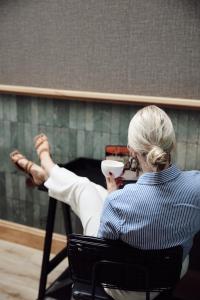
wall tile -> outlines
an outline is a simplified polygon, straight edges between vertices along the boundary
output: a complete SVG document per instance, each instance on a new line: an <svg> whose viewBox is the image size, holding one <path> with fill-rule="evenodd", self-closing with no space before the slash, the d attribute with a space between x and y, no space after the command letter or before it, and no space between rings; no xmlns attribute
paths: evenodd
<svg viewBox="0 0 200 300"><path fill-rule="evenodd" d="M3 99L4 99L2 95L0 95L0 121L3 120L4 116L3 111Z"/></svg>
<svg viewBox="0 0 200 300"><path fill-rule="evenodd" d="M75 101L70 101L69 104L69 128L74 129L78 128L77 127L77 117L78 103Z"/></svg>
<svg viewBox="0 0 200 300"><path fill-rule="evenodd" d="M35 195L34 200L32 205L33 219L33 226L37 228L41 228L40 215L40 203L39 199L40 199L39 193L44 193L42 192L36 191L38 192L37 194L37 198Z"/></svg>
<svg viewBox="0 0 200 300"><path fill-rule="evenodd" d="M61 137L62 139L61 134L61 129L63 128L58 127L54 127L53 130L53 141L52 139L53 147L53 152L51 150L51 154L52 152L53 154L53 158L57 161L60 162L61 160L62 153L64 146L63 148ZM51 149L52 149L52 147L51 145ZM52 145L51 143L49 144ZM50 143L50 140L49 141Z"/></svg>
<svg viewBox="0 0 200 300"><path fill-rule="evenodd" d="M103 121L102 116L103 114L101 108L101 104L97 103L95 103L93 104L94 110L94 131L97 132L102 132L102 123Z"/></svg>
<svg viewBox="0 0 200 300"><path fill-rule="evenodd" d="M110 122L110 130L112 134L119 134L120 122L120 106L118 105L114 106L113 104L112 108Z"/></svg>
<svg viewBox="0 0 200 300"><path fill-rule="evenodd" d="M76 128L79 129L85 129L86 115L86 103L84 102L77 102L77 124Z"/></svg>
<svg viewBox="0 0 200 300"><path fill-rule="evenodd" d="M19 176L19 198L21 202L21 204L22 202L24 207L24 203L26 200L26 187L27 189L26 184L26 179L24 175L22 176L23 175Z"/></svg>
<svg viewBox="0 0 200 300"><path fill-rule="evenodd" d="M69 156L68 154L69 160L74 160L77 156L77 130L73 129L69 129Z"/></svg>
<svg viewBox="0 0 200 300"><path fill-rule="evenodd" d="M93 157L93 148L94 132L92 131L86 131L85 134L85 156L89 158L92 157Z"/></svg>
<svg viewBox="0 0 200 300"><path fill-rule="evenodd" d="M61 128L60 137L60 144L61 154L61 158L60 162L64 162L64 163L69 161L69 150L71 146L71 142L69 137L69 133L70 129L66 128ZM56 142L56 137L54 139Z"/></svg>
<svg viewBox="0 0 200 300"><path fill-rule="evenodd" d="M115 145L119 145L120 144L119 139L119 134L111 134L110 139L110 144Z"/></svg>
<svg viewBox="0 0 200 300"><path fill-rule="evenodd" d="M197 149L197 145L192 143L187 143L186 151L185 168L186 170L191 169L196 169L196 165Z"/></svg>
<svg viewBox="0 0 200 300"><path fill-rule="evenodd" d="M5 172L0 172L0 191L1 195L0 200L1 201L0 204L1 205L0 210L0 218L6 219L7 217L7 209L6 192L6 177Z"/></svg>
<svg viewBox="0 0 200 300"><path fill-rule="evenodd" d="M20 180L21 173L18 173L22 171L17 171L16 169L16 172L12 174L12 195L11 199L20 199L19 183L19 178Z"/></svg>
<svg viewBox="0 0 200 300"><path fill-rule="evenodd" d="M37 124L38 126L39 122L39 118L38 105L39 100L35 97L32 97L31 99L31 96L29 100L31 104L31 123L33 124Z"/></svg>
<svg viewBox="0 0 200 300"><path fill-rule="evenodd" d="M200 144L198 144L197 151L196 165L195 169L200 170Z"/></svg>
<svg viewBox="0 0 200 300"><path fill-rule="evenodd" d="M187 140L191 143L193 143L198 144L199 132L200 117L200 113L199 112L191 111L190 110L188 119L187 134Z"/></svg>
<svg viewBox="0 0 200 300"><path fill-rule="evenodd" d="M94 132L93 143L93 158L97 159L101 159L102 157L102 143L101 139L102 137L102 133L100 132Z"/></svg>
<svg viewBox="0 0 200 300"><path fill-rule="evenodd" d="M92 131L94 128L94 114L95 114L94 110L93 103L90 103L86 102L85 107L85 129L88 131Z"/></svg>
<svg viewBox="0 0 200 300"><path fill-rule="evenodd" d="M69 121L69 102L61 100L54 100L53 103L53 125L56 127L68 127Z"/></svg>
<svg viewBox="0 0 200 300"><path fill-rule="evenodd" d="M26 224L29 226L34 226L33 214L34 206L34 202L37 201L38 201L38 192L39 194L38 190L36 194L36 191L32 188L30 188L26 187L25 191L26 195L25 208L25 212Z"/></svg>
<svg viewBox="0 0 200 300"><path fill-rule="evenodd" d="M6 199L7 207L7 215L6 220L13 222L14 222L13 209L13 199L11 199L7 197ZM20 220L16 221L20 223Z"/></svg>
<svg viewBox="0 0 200 300"><path fill-rule="evenodd" d="M33 129L32 124L28 123L25 123L23 124L24 128L24 141L25 147L20 149L25 156L27 156L28 159L32 159L32 154L34 150L33 136L32 129Z"/></svg>
<svg viewBox="0 0 200 300"><path fill-rule="evenodd" d="M21 152L24 149L26 149L25 138L25 128L24 123L20 122L18 122L17 125L17 150L18 148Z"/></svg>
<svg viewBox="0 0 200 300"><path fill-rule="evenodd" d="M12 177L12 173L10 172L5 172L5 185L6 197L7 199L11 199L13 196L13 190Z"/></svg>
<svg viewBox="0 0 200 300"><path fill-rule="evenodd" d="M178 125L177 136L177 140L180 142L187 142L187 136L188 120L188 112L186 111L180 111L178 117Z"/></svg>
<svg viewBox="0 0 200 300"><path fill-rule="evenodd" d="M127 132L129 124L131 117L131 111L129 106L122 106L120 112L120 125L119 136L119 140L120 144L125 145L127 144Z"/></svg>
<svg viewBox="0 0 200 300"><path fill-rule="evenodd" d="M48 126L53 125L54 120L53 117L54 117L53 110L53 100L51 99L42 99L38 98L38 121L39 125L43 125Z"/></svg>
<svg viewBox="0 0 200 300"><path fill-rule="evenodd" d="M109 133L111 130L111 123L110 125L111 119L111 112L112 114L111 106L108 104L101 104L100 107L102 113L101 118L102 116L102 127L101 131L105 133Z"/></svg>
<svg viewBox="0 0 200 300"><path fill-rule="evenodd" d="M2 121L4 122L0 122L0 149L1 167L1 171L8 171L9 169L9 155L10 151L11 135L10 121Z"/></svg>
<svg viewBox="0 0 200 300"><path fill-rule="evenodd" d="M11 152L14 149L18 148L18 133L17 126L17 122L10 122L11 141L9 142L11 142L10 146Z"/></svg>
<svg viewBox="0 0 200 300"><path fill-rule="evenodd" d="M16 96L17 110L17 121L22 123L29 122L31 123L32 121L31 106L31 102L29 98L21 96Z"/></svg>
<svg viewBox="0 0 200 300"><path fill-rule="evenodd" d="M104 157L105 153L105 147L106 145L110 145L111 143L110 137L110 133L103 133L102 136L102 152L103 156L101 157Z"/></svg>
<svg viewBox="0 0 200 300"><path fill-rule="evenodd" d="M21 219L21 209L20 200L19 198L16 198L12 199L12 210L13 220L14 222L18 222L23 224L22 220Z"/></svg>
<svg viewBox="0 0 200 300"><path fill-rule="evenodd" d="M184 170L185 169L186 161L186 143L184 142L177 142L176 153L177 151L177 157L176 155L177 159L176 162L178 166L179 167Z"/></svg>
<svg viewBox="0 0 200 300"><path fill-rule="evenodd" d="M14 95L9 95L5 94L2 98L3 102L3 116L4 120L13 121L17 121L17 107L16 96Z"/></svg>
<svg viewBox="0 0 200 300"><path fill-rule="evenodd" d="M83 130L77 130L77 157L85 157L85 131Z"/></svg>

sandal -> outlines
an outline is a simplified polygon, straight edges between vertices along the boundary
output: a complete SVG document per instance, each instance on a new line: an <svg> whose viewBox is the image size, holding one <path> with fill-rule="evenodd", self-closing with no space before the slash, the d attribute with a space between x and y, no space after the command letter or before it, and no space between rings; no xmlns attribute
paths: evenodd
<svg viewBox="0 0 200 300"><path fill-rule="evenodd" d="M39 159L41 155L44 151L45 152L49 153L50 156L50 147L47 136L44 134L42 133L38 135L34 138L35 148L37 152Z"/></svg>
<svg viewBox="0 0 200 300"><path fill-rule="evenodd" d="M45 171L39 166L34 163L35 162L30 161L17 150L16 150L11 153L10 154L10 158L11 160L18 169L29 175L32 183L32 186L37 186L43 184L43 183L45 180ZM29 181L30 183L30 180Z"/></svg>

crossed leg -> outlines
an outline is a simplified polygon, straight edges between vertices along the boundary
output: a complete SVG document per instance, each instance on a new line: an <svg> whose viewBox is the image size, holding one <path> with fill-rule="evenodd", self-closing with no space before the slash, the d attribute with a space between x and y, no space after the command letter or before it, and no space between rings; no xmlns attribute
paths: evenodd
<svg viewBox="0 0 200 300"><path fill-rule="evenodd" d="M87 178L78 176L72 172L64 168L58 167L53 161L50 154L50 148L47 137L43 133L35 137L35 147L38 155L41 162L42 167L49 176L44 184L48 189L49 195L57 199L66 203L71 206L71 208L80 219L84 230L84 234L89 235L96 236L99 228L101 212L102 210L104 201L107 195L107 190L100 186L92 182Z"/></svg>
<svg viewBox="0 0 200 300"><path fill-rule="evenodd" d="M71 208L80 219L84 230L84 234L89 235L96 236L99 228L101 212L103 207L103 204L108 192L103 187L92 182L87 178L78 176L74 173L64 168L61 168L53 162L50 153L50 147L46 135L40 134L34 138L35 147L42 166L39 166L34 163L29 161L19 152L15 153L13 152L10 156L13 163L26 173L31 175L36 186L42 183L48 188L48 194L56 199L64 202L71 206Z"/></svg>

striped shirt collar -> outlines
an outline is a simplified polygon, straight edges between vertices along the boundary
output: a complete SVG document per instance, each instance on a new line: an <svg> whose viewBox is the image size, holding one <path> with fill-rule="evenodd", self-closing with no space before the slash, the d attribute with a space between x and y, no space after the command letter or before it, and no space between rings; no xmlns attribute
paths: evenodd
<svg viewBox="0 0 200 300"><path fill-rule="evenodd" d="M181 172L182 171L175 166L176 165L171 165L170 167L166 169L159 172L149 172L145 173L138 178L137 184L150 185L161 184L168 181L172 180L178 176Z"/></svg>

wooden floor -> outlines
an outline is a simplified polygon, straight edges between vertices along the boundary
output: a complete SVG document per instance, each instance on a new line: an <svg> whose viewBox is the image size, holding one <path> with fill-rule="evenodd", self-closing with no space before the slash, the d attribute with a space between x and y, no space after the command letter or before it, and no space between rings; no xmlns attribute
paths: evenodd
<svg viewBox="0 0 200 300"><path fill-rule="evenodd" d="M38 287L39 282L40 272L42 257L42 252L38 250L12 243L6 241L0 240L0 300L33 300L37 299ZM49 284L65 269L67 264L67 260L65 260L57 267L49 277L48 284Z"/></svg>

